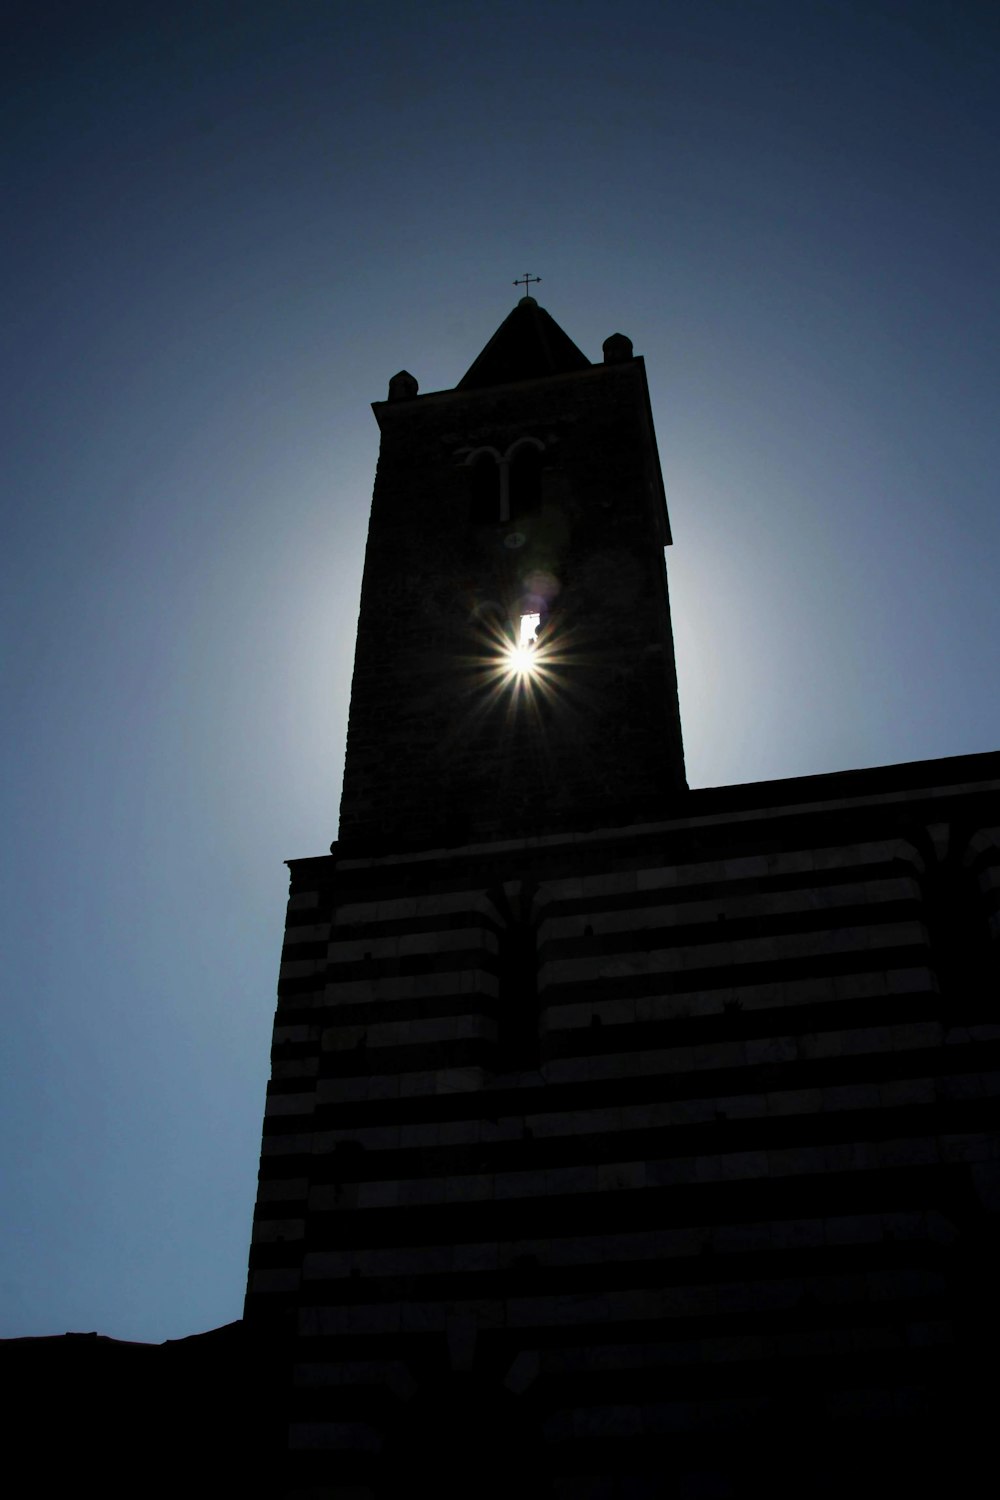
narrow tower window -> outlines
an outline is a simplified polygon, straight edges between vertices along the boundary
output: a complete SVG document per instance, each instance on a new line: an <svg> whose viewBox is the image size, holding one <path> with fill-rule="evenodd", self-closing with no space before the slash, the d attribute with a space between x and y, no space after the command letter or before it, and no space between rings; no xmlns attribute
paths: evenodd
<svg viewBox="0 0 1000 1500"><path fill-rule="evenodd" d="M538 1066L538 1028L537 953L535 932L531 922L518 915L500 931L498 947L499 1012L498 1017L498 1063L501 1070Z"/></svg>
<svg viewBox="0 0 1000 1500"><path fill-rule="evenodd" d="M490 894L497 915L497 1071L537 1067L539 1058L538 967L537 937L533 912L533 888L520 883L512 888L496 887Z"/></svg>
<svg viewBox="0 0 1000 1500"><path fill-rule="evenodd" d="M541 613L521 613L518 618L519 623L514 645L509 651L509 667L518 674L526 674L531 672L535 664L536 633L541 625Z"/></svg>

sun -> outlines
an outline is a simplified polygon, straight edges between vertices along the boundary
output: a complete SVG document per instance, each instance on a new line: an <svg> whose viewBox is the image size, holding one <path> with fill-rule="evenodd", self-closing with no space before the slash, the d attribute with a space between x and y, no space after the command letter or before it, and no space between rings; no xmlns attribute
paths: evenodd
<svg viewBox="0 0 1000 1500"><path fill-rule="evenodd" d="M519 675L529 675L533 672L536 662L535 654L533 648L530 644L526 646L516 645L511 647L508 652L507 663L510 670Z"/></svg>
<svg viewBox="0 0 1000 1500"><path fill-rule="evenodd" d="M492 704L506 703L508 711L528 709L538 714L544 703L552 704L565 698L571 659L565 648L551 638L543 610L529 610L506 617L497 614L483 622L484 634L480 653L469 661L474 666L483 695L478 701L483 712ZM540 719L539 731L544 733Z"/></svg>

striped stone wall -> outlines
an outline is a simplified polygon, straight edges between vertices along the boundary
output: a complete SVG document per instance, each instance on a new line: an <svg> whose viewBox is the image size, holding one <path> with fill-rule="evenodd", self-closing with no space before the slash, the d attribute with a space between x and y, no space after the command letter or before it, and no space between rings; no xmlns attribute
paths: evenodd
<svg viewBox="0 0 1000 1500"><path fill-rule="evenodd" d="M970 1372L997 1325L991 1273L1000 1203L998 962L1000 931L1000 756L690 794L683 817L653 825L365 859L355 851L293 862L246 1307L248 1323L286 1341L289 1366L281 1493L307 1500L401 1494L416 1465L439 1495L633 1496L840 1493L862 1459L924 1477L943 1464L942 1425L974 1453L980 1387Z"/></svg>

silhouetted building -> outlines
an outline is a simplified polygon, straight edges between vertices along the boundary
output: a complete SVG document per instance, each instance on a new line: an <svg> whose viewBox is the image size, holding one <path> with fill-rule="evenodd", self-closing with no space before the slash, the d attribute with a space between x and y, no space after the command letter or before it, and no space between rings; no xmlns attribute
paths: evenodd
<svg viewBox="0 0 1000 1500"><path fill-rule="evenodd" d="M692 792L686 788L663 552L669 531L642 360L615 334L593 365L531 297L523 298L454 390L422 395L403 371L374 409L382 434L364 577L339 840L327 857L293 860L244 1323L155 1349L93 1338L12 1341L1 1349L17 1432L41 1494L86 1480L108 1497L155 1489L285 1500L393 1500L413 1492L443 1500L706 1500L974 1493L992 1468L993 1360L997 1340L1000 859L1000 753Z"/></svg>
<svg viewBox="0 0 1000 1500"><path fill-rule="evenodd" d="M439 1496L692 1497L825 1495L972 1484L992 1414L983 1382L996 1336L997 1117L1000 758L997 754L694 792L685 783L663 547L670 539L643 364L620 334L593 365L529 296L522 299L454 390L423 395L402 371L375 410L382 436L364 575L339 840L328 857L293 860L246 1310L246 1334L271 1356L280 1388L267 1434L270 1492L293 1500L368 1500L421 1490Z"/></svg>

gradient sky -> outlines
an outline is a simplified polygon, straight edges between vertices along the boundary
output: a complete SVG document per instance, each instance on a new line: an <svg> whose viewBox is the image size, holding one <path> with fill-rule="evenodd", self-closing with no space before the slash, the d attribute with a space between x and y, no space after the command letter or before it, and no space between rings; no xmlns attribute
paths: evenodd
<svg viewBox="0 0 1000 1500"><path fill-rule="evenodd" d="M545 278L536 295L591 359L617 329L646 357L675 542L668 556L689 778L696 787L979 751L1000 747L1000 550L998 380L1000 341L1000 7L991 0L708 0L397 3L29 2L8 7L0 96L3 202L2 505L4 961L0 1335L90 1330L143 1341L183 1336L240 1316L289 858L323 853L335 834L360 575L378 436L368 405L405 366L427 391L453 386L514 303L513 279L527 269Z"/></svg>

